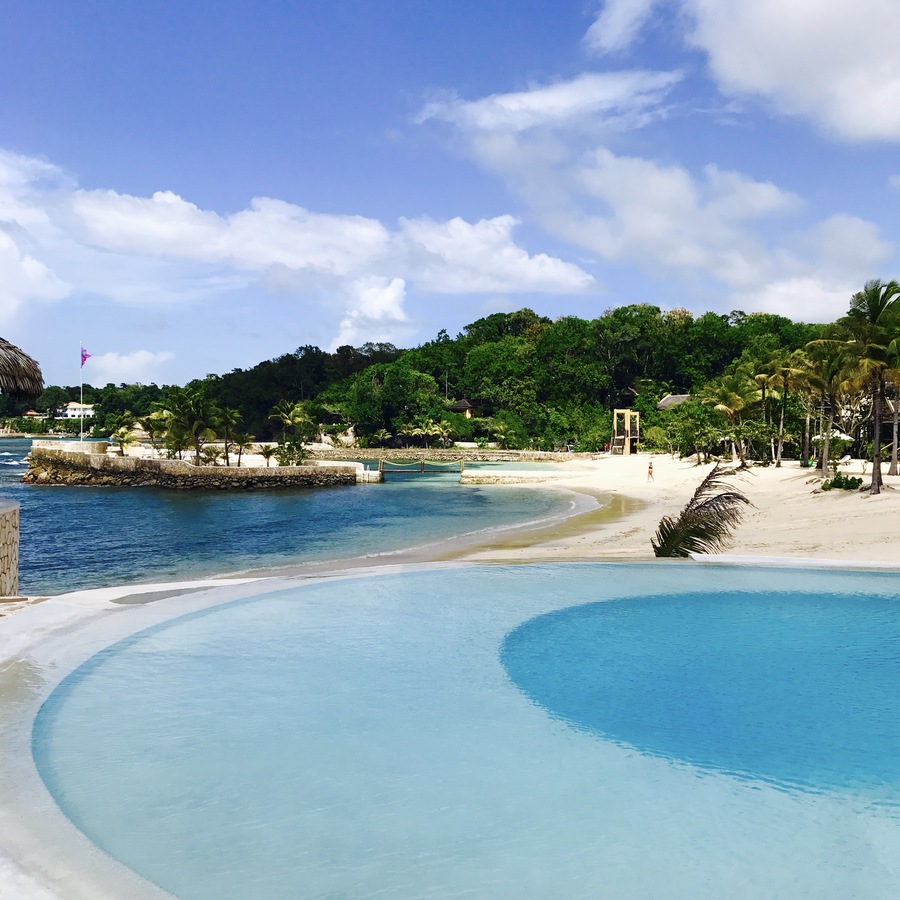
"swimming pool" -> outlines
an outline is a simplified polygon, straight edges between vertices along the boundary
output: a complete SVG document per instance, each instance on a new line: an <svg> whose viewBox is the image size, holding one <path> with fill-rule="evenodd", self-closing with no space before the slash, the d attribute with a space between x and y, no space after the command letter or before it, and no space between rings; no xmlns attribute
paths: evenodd
<svg viewBox="0 0 900 900"><path fill-rule="evenodd" d="M159 622L95 655L64 679L43 705L33 727L33 748L38 770L65 815L99 847L156 884L182 898L510 896L520 897L891 896L900 888L900 718L895 700L900 679L900 575L671 565L566 565L507 567L447 566L291 585Z"/></svg>

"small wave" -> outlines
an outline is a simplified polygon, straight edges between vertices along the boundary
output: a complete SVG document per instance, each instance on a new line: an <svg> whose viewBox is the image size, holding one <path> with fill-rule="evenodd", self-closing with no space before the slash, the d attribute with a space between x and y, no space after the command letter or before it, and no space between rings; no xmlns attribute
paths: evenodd
<svg viewBox="0 0 900 900"><path fill-rule="evenodd" d="M16 460L4 460L0 461L0 465L15 466L21 466L28 465L24 459L18 459Z"/></svg>

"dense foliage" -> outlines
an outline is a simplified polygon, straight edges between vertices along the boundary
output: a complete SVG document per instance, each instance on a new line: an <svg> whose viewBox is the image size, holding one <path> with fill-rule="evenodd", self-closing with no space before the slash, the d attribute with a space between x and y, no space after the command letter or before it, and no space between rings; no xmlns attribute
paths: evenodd
<svg viewBox="0 0 900 900"><path fill-rule="evenodd" d="M852 299L847 316L829 326L798 323L779 315L742 313L693 315L682 308L666 312L647 304L624 305L592 320L568 316L552 321L528 309L490 315L465 327L454 339L444 331L422 346L404 351L386 343L342 348L330 353L309 345L249 369L208 376L185 386L127 385L84 388L84 400L96 405L96 433L105 435L154 413L167 415L184 405L186 394L208 407L200 425L181 442L198 457L206 435L222 435L224 415L240 438L300 446L320 433L349 435L363 446L446 445L450 440L491 441L503 446L551 449L568 445L577 450L602 450L611 440L611 409L627 406L640 412L643 447L704 458L733 452L735 459L780 462L783 456L819 459L825 473L833 442L847 440L862 451L877 432L873 453L879 453L897 419L880 424L885 397L895 396L900 373L897 348L900 325L900 289L893 283L870 282ZM33 406L51 415L69 400L78 399L77 388L48 387ZM690 395L690 399L664 410L656 407L666 394ZM6 416L20 415L25 409L1 398ZM471 415L450 408L465 398ZM19 418L12 427L47 427Z"/></svg>

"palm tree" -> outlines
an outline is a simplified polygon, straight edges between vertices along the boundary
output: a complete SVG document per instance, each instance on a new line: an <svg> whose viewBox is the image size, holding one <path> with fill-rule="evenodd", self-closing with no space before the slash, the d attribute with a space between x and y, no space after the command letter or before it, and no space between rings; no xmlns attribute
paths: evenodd
<svg viewBox="0 0 900 900"><path fill-rule="evenodd" d="M379 445L383 445L390 441L392 434L382 427L373 433L371 437L374 442Z"/></svg>
<svg viewBox="0 0 900 900"><path fill-rule="evenodd" d="M739 522L745 505L752 505L746 496L735 490L719 491L725 481L738 473L740 469L722 469L717 463L703 480L688 503L677 518L666 516L661 520L656 535L651 541L656 557L687 557L692 553L706 553L718 550L725 546L732 530Z"/></svg>
<svg viewBox="0 0 900 900"><path fill-rule="evenodd" d="M503 422L499 422L491 425L491 431L499 448L506 449L512 438L512 431L508 424Z"/></svg>
<svg viewBox="0 0 900 900"><path fill-rule="evenodd" d="M201 390L183 389L177 388L171 391L165 412L165 419L170 436L175 444L182 445L192 445L194 449L194 465L201 465L201 452L203 445L216 439L221 422L222 410Z"/></svg>
<svg viewBox="0 0 900 900"><path fill-rule="evenodd" d="M287 440L286 435L288 428L296 432L299 427L312 421L308 415L302 402L294 402L283 399L272 408L269 418L278 420L282 423L283 429L282 442Z"/></svg>
<svg viewBox="0 0 900 900"><path fill-rule="evenodd" d="M824 338L807 344L803 366L803 379L810 390L818 394L820 401L820 409L828 408L827 423L822 422L824 416L820 415L819 430L822 442L821 453L821 478L827 478L830 449L830 439L833 432L839 395L850 386L853 376L852 360L847 342L833 338Z"/></svg>
<svg viewBox="0 0 900 900"><path fill-rule="evenodd" d="M277 447L270 445L261 445L257 448L259 454L266 460L266 467L270 467L271 459L275 457L278 451Z"/></svg>
<svg viewBox="0 0 900 900"><path fill-rule="evenodd" d="M237 467L241 466L242 454L251 452L253 447L253 435L246 433L235 433L232 437L232 446L237 449Z"/></svg>
<svg viewBox="0 0 900 900"><path fill-rule="evenodd" d="M113 432L110 437L119 447L119 455L124 456L128 445L137 441L137 439L129 426L122 426Z"/></svg>
<svg viewBox="0 0 900 900"><path fill-rule="evenodd" d="M139 418L135 420L135 424L144 431L146 432L150 440L151 448L155 455L157 448L157 438L164 434L166 429L165 422L165 413L161 410L157 410L145 416Z"/></svg>
<svg viewBox="0 0 900 900"><path fill-rule="evenodd" d="M409 447L409 438L416 434L416 426L412 423L405 423L399 430L399 434L403 437L407 438L406 444L407 450Z"/></svg>
<svg viewBox="0 0 900 900"><path fill-rule="evenodd" d="M14 399L22 399L36 397L41 394L44 388L42 374L39 364L19 348L0 337L0 392Z"/></svg>
<svg viewBox="0 0 900 900"><path fill-rule="evenodd" d="M226 408L221 410L220 421L223 434L224 446L224 458L226 467L230 465L229 451L233 430L239 423L242 417L240 410Z"/></svg>
<svg viewBox="0 0 900 900"><path fill-rule="evenodd" d="M800 384L804 376L803 367L803 355L801 351L795 351L790 354L782 356L775 365L774 382L781 390L781 401L775 467L777 468L781 466L784 438L784 424L789 390L794 389Z"/></svg>
<svg viewBox="0 0 900 900"><path fill-rule="evenodd" d="M889 349L891 342L897 339L900 289L900 284L894 280L884 283L878 279L873 279L865 283L863 290L853 295L848 313L841 321L850 333L861 372L868 376L872 395L874 441L872 480L870 490L872 495L880 494L882 485L881 459L882 417L885 392L885 373L889 360Z"/></svg>
<svg viewBox="0 0 900 900"><path fill-rule="evenodd" d="M743 367L737 366L730 372L725 374L707 385L701 397L701 402L723 415L728 423L732 445L732 460L738 455L742 466L746 465L746 457L743 441L736 437L737 427L740 421L742 410L755 399L756 390L754 381Z"/></svg>

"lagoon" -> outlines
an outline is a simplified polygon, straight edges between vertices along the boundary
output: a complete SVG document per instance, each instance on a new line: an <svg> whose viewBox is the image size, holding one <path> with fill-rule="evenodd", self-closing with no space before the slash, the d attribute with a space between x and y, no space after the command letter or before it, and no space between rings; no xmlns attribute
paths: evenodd
<svg viewBox="0 0 900 900"><path fill-rule="evenodd" d="M230 573L367 557L387 561L400 550L433 546L464 535L487 537L496 531L531 523L545 523L594 505L592 500L565 492L508 486L460 486L458 472L390 477L384 484L243 493L193 493L146 488L39 486L19 484L30 440L0 440L0 497L21 503L20 590L28 595L53 594L125 583L192 579Z"/></svg>

